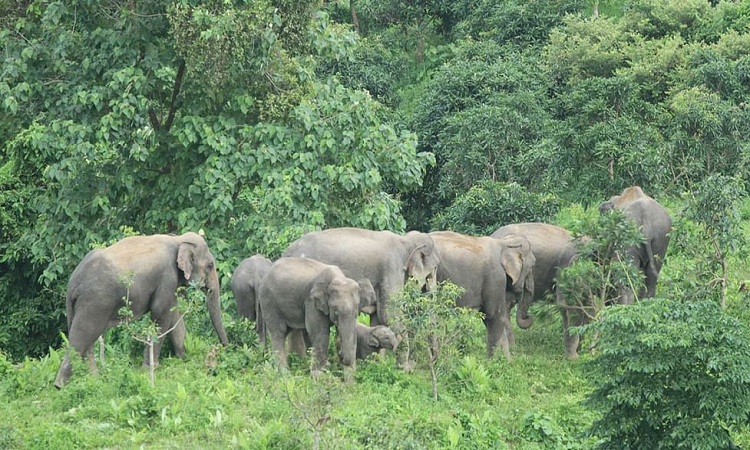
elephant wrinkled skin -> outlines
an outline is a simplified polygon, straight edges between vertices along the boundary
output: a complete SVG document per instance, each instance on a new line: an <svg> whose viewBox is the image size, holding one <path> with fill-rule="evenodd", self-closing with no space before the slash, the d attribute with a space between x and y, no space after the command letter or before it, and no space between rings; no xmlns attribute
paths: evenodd
<svg viewBox="0 0 750 450"><path fill-rule="evenodd" d="M283 256L306 257L339 267L347 277L357 280L365 278L369 279L375 290L377 302L376 307L376 315L371 315L371 325L387 324L386 306L390 295L402 288L408 277L414 277L419 281L421 286L430 290L435 288L436 271L439 261L439 254L431 237L427 234L414 231L401 235L386 231L377 231L355 228L333 228L306 234L289 246Z"/></svg>
<svg viewBox="0 0 750 450"><path fill-rule="evenodd" d="M203 284L207 299L207 307L214 327L222 344L227 345L227 338L222 322L219 295L219 282L214 258L203 238L195 233L187 233L179 236L169 235L135 236L126 238L106 248L93 250L87 254L72 274L68 285L66 307L70 347L83 357L88 359L92 371L97 371L93 356L93 344L108 328L119 324L119 310L124 304L123 298L129 298L135 319L149 312L163 332L173 328L168 335L174 345L176 356L184 355L186 330L178 312L171 310L176 304L176 289L194 280ZM67 383L72 373L69 351L65 356L58 371L54 386L61 388ZM162 340L154 344L154 356L158 360ZM147 352L144 356L144 364L148 364L149 360Z"/></svg>
<svg viewBox="0 0 750 450"><path fill-rule="evenodd" d="M484 322L487 329L487 352L489 357L493 356L495 347L500 346L506 357L510 358L510 347L512 339L512 334L509 316L509 306L506 295L507 290L529 300L522 303L529 304L534 295L534 277L535 257L527 240L521 236L508 236L500 238L466 236L453 232L442 231L430 233L438 248L441 258L437 273L439 281L449 280L466 290L457 301L457 306L472 308L485 313ZM528 319L526 311L519 306L517 317L519 324Z"/></svg>
<svg viewBox="0 0 750 450"><path fill-rule="evenodd" d="M565 351L567 358L577 358L581 338L577 335L570 335L569 326L580 326L585 319L582 315L572 313L566 309L564 300L556 289L555 280L560 270L571 264L576 257L577 251L573 238L567 230L557 226L543 223L518 223L504 226L495 231L490 237L495 238L502 238L512 235L519 235L525 237L531 246L531 250L535 257L535 265L533 270L534 290L533 301L542 300L548 293L554 293L556 302L560 306L562 316ZM509 308L516 302L514 291L507 293L510 299ZM527 325L532 325L530 320Z"/></svg>
<svg viewBox="0 0 750 450"><path fill-rule="evenodd" d="M257 300L257 293L259 289L261 281L271 268L272 264L271 260L259 254L257 254L245 259L237 266L232 275L230 286L235 299L239 315L255 322L258 335L262 344L265 344L265 331L262 327L262 323L260 308L260 304Z"/></svg>
<svg viewBox="0 0 750 450"><path fill-rule="evenodd" d="M307 258L283 257L274 263L261 284L258 298L265 328L269 334L279 367L283 372L288 369L285 341L288 334L293 330L304 330L310 338L315 355L312 371L314 376L328 364L327 355L331 326L335 326L341 341L340 360L348 374L356 369L356 338L355 325L360 309L374 303L375 294L371 284L367 280L355 281L349 278L337 267Z"/></svg>
<svg viewBox="0 0 750 450"><path fill-rule="evenodd" d="M374 353L376 353L383 349L395 350L400 342L400 340L392 330L388 327L383 325L379 325L372 327L357 322L355 329L357 337L357 351L356 355L357 359L365 359Z"/></svg>
<svg viewBox="0 0 750 450"><path fill-rule="evenodd" d="M633 221L644 236L645 241L642 245L630 248L629 253L631 259L639 270L643 272L645 277L645 286L641 285L637 298L645 298L655 296L658 277L666 254L669 242L669 235L672 225L672 220L667 210L652 198L645 194L639 186L632 186L623 190L620 195L616 195L601 204L599 208L600 213L604 214L614 209L621 210L624 215ZM632 304L634 300L634 291L627 286L620 286L620 304Z"/></svg>

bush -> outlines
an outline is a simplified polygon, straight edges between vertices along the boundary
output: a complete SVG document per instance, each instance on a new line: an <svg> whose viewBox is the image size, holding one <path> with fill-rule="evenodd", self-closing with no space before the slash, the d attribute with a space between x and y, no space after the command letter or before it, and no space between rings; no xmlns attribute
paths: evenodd
<svg viewBox="0 0 750 450"><path fill-rule="evenodd" d="M599 322L588 326L599 335L597 356L584 364L594 388L585 401L602 414L591 426L590 433L601 438L599 448L659 449L688 448L715 449L733 448L731 433L746 422L750 411L750 330L711 301L685 302L663 299L649 299L632 306L617 306L604 311Z"/></svg>
<svg viewBox="0 0 750 450"><path fill-rule="evenodd" d="M541 194L530 192L517 183L502 183L490 181L481 181L473 186L468 192L460 196L447 208L438 214L432 221L432 228L439 230L450 230L469 235L490 235L499 227L510 223L529 222L549 222L554 215L561 209L562 202L559 198L551 194Z"/></svg>

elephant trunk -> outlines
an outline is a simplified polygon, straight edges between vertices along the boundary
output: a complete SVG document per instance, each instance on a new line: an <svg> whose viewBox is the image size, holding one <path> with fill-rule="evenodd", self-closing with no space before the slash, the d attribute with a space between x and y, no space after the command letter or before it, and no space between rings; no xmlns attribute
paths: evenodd
<svg viewBox="0 0 750 450"><path fill-rule="evenodd" d="M379 290L376 295L377 295L376 304L376 316L374 317L371 314L371 326L382 325L387 325L387 313L386 308L387 298L387 294ZM375 317L376 321L372 321Z"/></svg>
<svg viewBox="0 0 750 450"><path fill-rule="evenodd" d="M521 293L521 298L516 311L516 322L520 329L527 329L531 327L534 321L533 317L529 316L528 312L534 296L533 281L527 281L525 288Z"/></svg>
<svg viewBox="0 0 750 450"><path fill-rule="evenodd" d="M209 275L209 278L207 284L207 306L212 324L218 335L221 344L228 345L228 341L222 320L222 312L221 308L219 282L217 273L214 269Z"/></svg>
<svg viewBox="0 0 750 450"><path fill-rule="evenodd" d="M355 329L356 323L356 317L352 317L351 319L339 320L337 327L337 332L340 339L340 344L341 346L339 354L340 359L343 366L352 370L356 367L357 337Z"/></svg>

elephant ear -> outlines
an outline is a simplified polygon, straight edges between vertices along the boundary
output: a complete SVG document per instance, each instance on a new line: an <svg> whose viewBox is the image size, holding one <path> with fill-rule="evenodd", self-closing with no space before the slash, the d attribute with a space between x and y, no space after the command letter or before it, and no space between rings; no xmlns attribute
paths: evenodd
<svg viewBox="0 0 750 450"><path fill-rule="evenodd" d="M328 303L328 297L327 292L329 283L325 281L316 281L313 285L310 294L312 300L316 308L322 312L327 316L331 315Z"/></svg>
<svg viewBox="0 0 750 450"><path fill-rule="evenodd" d="M382 325L377 325L379 326L374 327L369 334L368 339L368 345L371 347L381 347L381 342L379 336L381 334L381 330L386 327Z"/></svg>
<svg viewBox="0 0 750 450"><path fill-rule="evenodd" d="M522 277L524 265L524 259L523 244L517 241L513 241L508 243L501 253L501 263L506 273L506 275L510 277L514 286L517 286L519 282L523 283Z"/></svg>
<svg viewBox="0 0 750 450"><path fill-rule="evenodd" d="M195 248L194 244L184 242L179 245L178 249L177 258L177 263L178 267L184 274L185 279L188 280L191 278L193 269L193 257Z"/></svg>
<svg viewBox="0 0 750 450"><path fill-rule="evenodd" d="M365 312L370 314L375 312L376 302L376 295L373 286L369 279L365 278L358 281L359 287L359 296L360 298L359 311Z"/></svg>

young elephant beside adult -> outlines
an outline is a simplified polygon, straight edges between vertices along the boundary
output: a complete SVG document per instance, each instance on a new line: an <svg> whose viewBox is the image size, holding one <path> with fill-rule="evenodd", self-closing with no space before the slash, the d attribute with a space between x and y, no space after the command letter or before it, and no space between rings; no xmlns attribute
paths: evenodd
<svg viewBox="0 0 750 450"><path fill-rule="evenodd" d="M308 233L290 245L282 256L289 257L306 257L339 267L347 277L357 280L365 278L370 280L375 290L377 301L375 315L371 314L371 325L387 324L386 308L389 296L401 289L408 277L415 277L425 289L435 289L436 270L440 259L438 251L429 234L413 231L402 236L388 231L377 231L355 228L334 228L326 230Z"/></svg>
<svg viewBox="0 0 750 450"><path fill-rule="evenodd" d="M262 344L265 344L265 331L262 327L263 321L261 320L260 304L257 300L257 293L259 289L261 280L268 272L272 265L272 261L260 254L257 254L245 259L237 266L232 275L231 282L231 289L234 295L239 315L255 322L258 335Z"/></svg>
<svg viewBox="0 0 750 450"><path fill-rule="evenodd" d="M87 358L92 371L96 372L96 365L93 358L93 343L109 328L120 323L119 312L127 296L136 319L149 312L163 332L173 329L168 335L174 345L176 356L184 356L186 330L178 312L172 310L176 303L176 289L194 280L203 284L207 299L207 305L212 322L222 344L228 343L221 316L221 305L219 299L219 282L214 259L204 239L196 233L187 233L179 236L169 235L137 236L125 238L109 247L90 251L73 272L68 285L66 307L70 346L83 358ZM55 386L61 388L67 383L72 373L69 351L63 359L55 380ZM158 360L162 340L154 343L154 356ZM149 365L148 348L144 355L144 365Z"/></svg>
<svg viewBox="0 0 750 450"><path fill-rule="evenodd" d="M645 240L642 245L629 248L629 254L636 267L645 274L645 286L641 284L639 291L638 298L645 298L655 296L658 277L666 254L669 242L669 235L672 225L672 220L667 210L652 198L645 194L639 186L632 186L623 190L620 195L616 195L601 204L599 208L600 213L604 214L614 209L621 210L625 216L632 220L644 235ZM620 302L624 304L631 304L634 300L634 292L629 286L621 286L620 291Z"/></svg>
<svg viewBox="0 0 750 450"><path fill-rule="evenodd" d="M400 342L400 340L396 335L389 327L382 325L377 325L373 327L357 322L355 328L357 339L357 346L356 359L365 359L374 353L378 353L383 349L395 350ZM337 347L340 351L341 348L339 339L337 339Z"/></svg>
<svg viewBox="0 0 750 450"><path fill-rule="evenodd" d="M566 230L551 224L539 223L518 223L501 227L493 233L490 237L498 239L514 235L522 236L528 240L531 250L535 257L533 276L534 293L532 298L524 297L522 303L543 300L546 295L553 293L558 305L564 306L565 302L560 293L556 288L555 281L560 270L570 265L576 257L577 251L572 235ZM582 315L573 313L565 308L561 308L565 351L567 357L572 359L577 357L580 344L580 338L577 334L571 335L568 327L581 325L585 319ZM534 318L528 316L528 320L517 321L520 328L525 329L531 326ZM508 292L509 308L517 302L516 292ZM519 304L518 308L528 312L529 304Z"/></svg>
<svg viewBox="0 0 750 450"><path fill-rule="evenodd" d="M327 355L331 326L335 325L341 340L340 359L347 373L353 372L356 366L357 341L355 327L359 310L375 303L375 293L370 282L365 279L358 282L346 277L338 267L307 258L283 257L274 263L261 284L258 298L265 328L269 335L280 368L285 372L288 368L285 341L288 334L293 330L304 330L310 338L315 355L312 371L314 377L328 364Z"/></svg>
<svg viewBox="0 0 750 450"><path fill-rule="evenodd" d="M484 322L487 329L487 352L489 357L493 356L495 348L500 346L506 357L510 358L509 348L512 334L509 316L509 306L506 296L508 290L530 300L522 302L518 309L516 318L519 325L530 322L528 315L528 305L533 297L535 289L533 274L535 263L535 257L527 240L521 236L507 236L500 239L469 236L447 231L430 233L438 248L441 258L437 273L438 281L449 280L466 290L457 301L457 306L473 308L485 313Z"/></svg>

